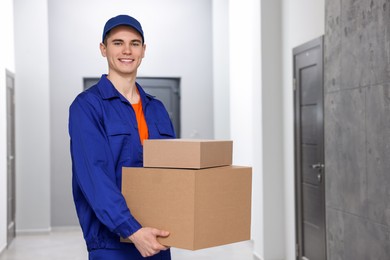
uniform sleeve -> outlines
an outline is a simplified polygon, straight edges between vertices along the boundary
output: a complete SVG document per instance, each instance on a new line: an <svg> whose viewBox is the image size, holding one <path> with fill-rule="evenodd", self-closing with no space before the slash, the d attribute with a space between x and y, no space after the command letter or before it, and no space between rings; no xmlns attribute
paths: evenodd
<svg viewBox="0 0 390 260"><path fill-rule="evenodd" d="M121 193L115 181L115 167L113 158L101 119L98 115L102 113L98 102L93 102L79 96L73 103L70 108L69 115L69 132L71 140L71 151L73 175L83 195L95 213L98 219L113 232L125 238L137 231L141 226L131 214Z"/></svg>

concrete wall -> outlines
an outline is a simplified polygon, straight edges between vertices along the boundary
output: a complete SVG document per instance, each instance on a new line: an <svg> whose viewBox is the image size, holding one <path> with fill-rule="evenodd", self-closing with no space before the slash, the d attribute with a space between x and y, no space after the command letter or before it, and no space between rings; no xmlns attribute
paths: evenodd
<svg viewBox="0 0 390 260"><path fill-rule="evenodd" d="M390 233L390 162L389 158L390 148L390 12L389 1L381 0L373 1L355 0L326 0L325 66L325 154L326 176L326 197L328 252L328 259L389 259L390 251L389 237Z"/></svg>
<svg viewBox="0 0 390 260"><path fill-rule="evenodd" d="M5 0L0 2L0 57L0 252L5 248L7 241L7 163L6 158L7 160L6 121L6 70L15 73L14 54L14 40L13 17L13 0Z"/></svg>

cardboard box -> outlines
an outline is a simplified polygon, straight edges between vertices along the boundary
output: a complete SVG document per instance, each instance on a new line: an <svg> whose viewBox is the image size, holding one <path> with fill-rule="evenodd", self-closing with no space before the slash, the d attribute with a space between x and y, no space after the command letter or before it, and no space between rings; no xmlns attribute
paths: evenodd
<svg viewBox="0 0 390 260"><path fill-rule="evenodd" d="M201 140L179 139L166 139L150 140L144 140L144 167L175 168L187 168L198 169L212 167L232 165L232 148L233 144L232 141L214 140Z"/></svg>
<svg viewBox="0 0 390 260"><path fill-rule="evenodd" d="M193 250L233 243L250 239L251 217L251 203L252 171L251 167L227 166L199 170L183 169L141 168L123 168L122 185L122 192L129 208L134 217L145 227L152 227L169 231L170 235L166 238L159 238L159 242L163 245L185 249Z"/></svg>

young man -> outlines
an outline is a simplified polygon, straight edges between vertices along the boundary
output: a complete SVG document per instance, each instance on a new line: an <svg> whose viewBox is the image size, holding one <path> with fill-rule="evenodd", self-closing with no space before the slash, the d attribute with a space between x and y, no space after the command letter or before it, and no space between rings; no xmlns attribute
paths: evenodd
<svg viewBox="0 0 390 260"><path fill-rule="evenodd" d="M77 96L70 107L69 124L69 132L71 139L71 150L73 179L72 183L74 200L79 220L87 246L90 260L111 259L119 260L142 259L146 257L153 259L170 259L170 252L168 248L158 243L156 239L159 236L165 237L169 235L168 231L159 230L152 227L142 227L131 214L121 193L121 171L123 166L143 167L143 139L174 138L175 133L167 112L162 103L158 100L144 92L140 85L136 83L137 70L140 65L145 53L144 35L140 23L132 17L125 15L119 15L108 20L104 27L102 41L100 48L102 56L107 58L108 66L108 74L102 76L98 83ZM120 237L129 238L133 243L120 243Z"/></svg>

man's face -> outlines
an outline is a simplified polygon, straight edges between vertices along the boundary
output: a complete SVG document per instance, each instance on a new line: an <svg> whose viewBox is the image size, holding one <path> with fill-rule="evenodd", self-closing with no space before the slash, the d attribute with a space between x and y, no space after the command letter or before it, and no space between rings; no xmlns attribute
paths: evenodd
<svg viewBox="0 0 390 260"><path fill-rule="evenodd" d="M121 76L136 76L137 70L144 56L146 46L142 42L142 38L140 34L134 29L128 26L118 26L111 30L108 35L106 39L105 44L101 43L100 48L102 56L107 58L109 69L109 75L114 76L114 74Z"/></svg>

